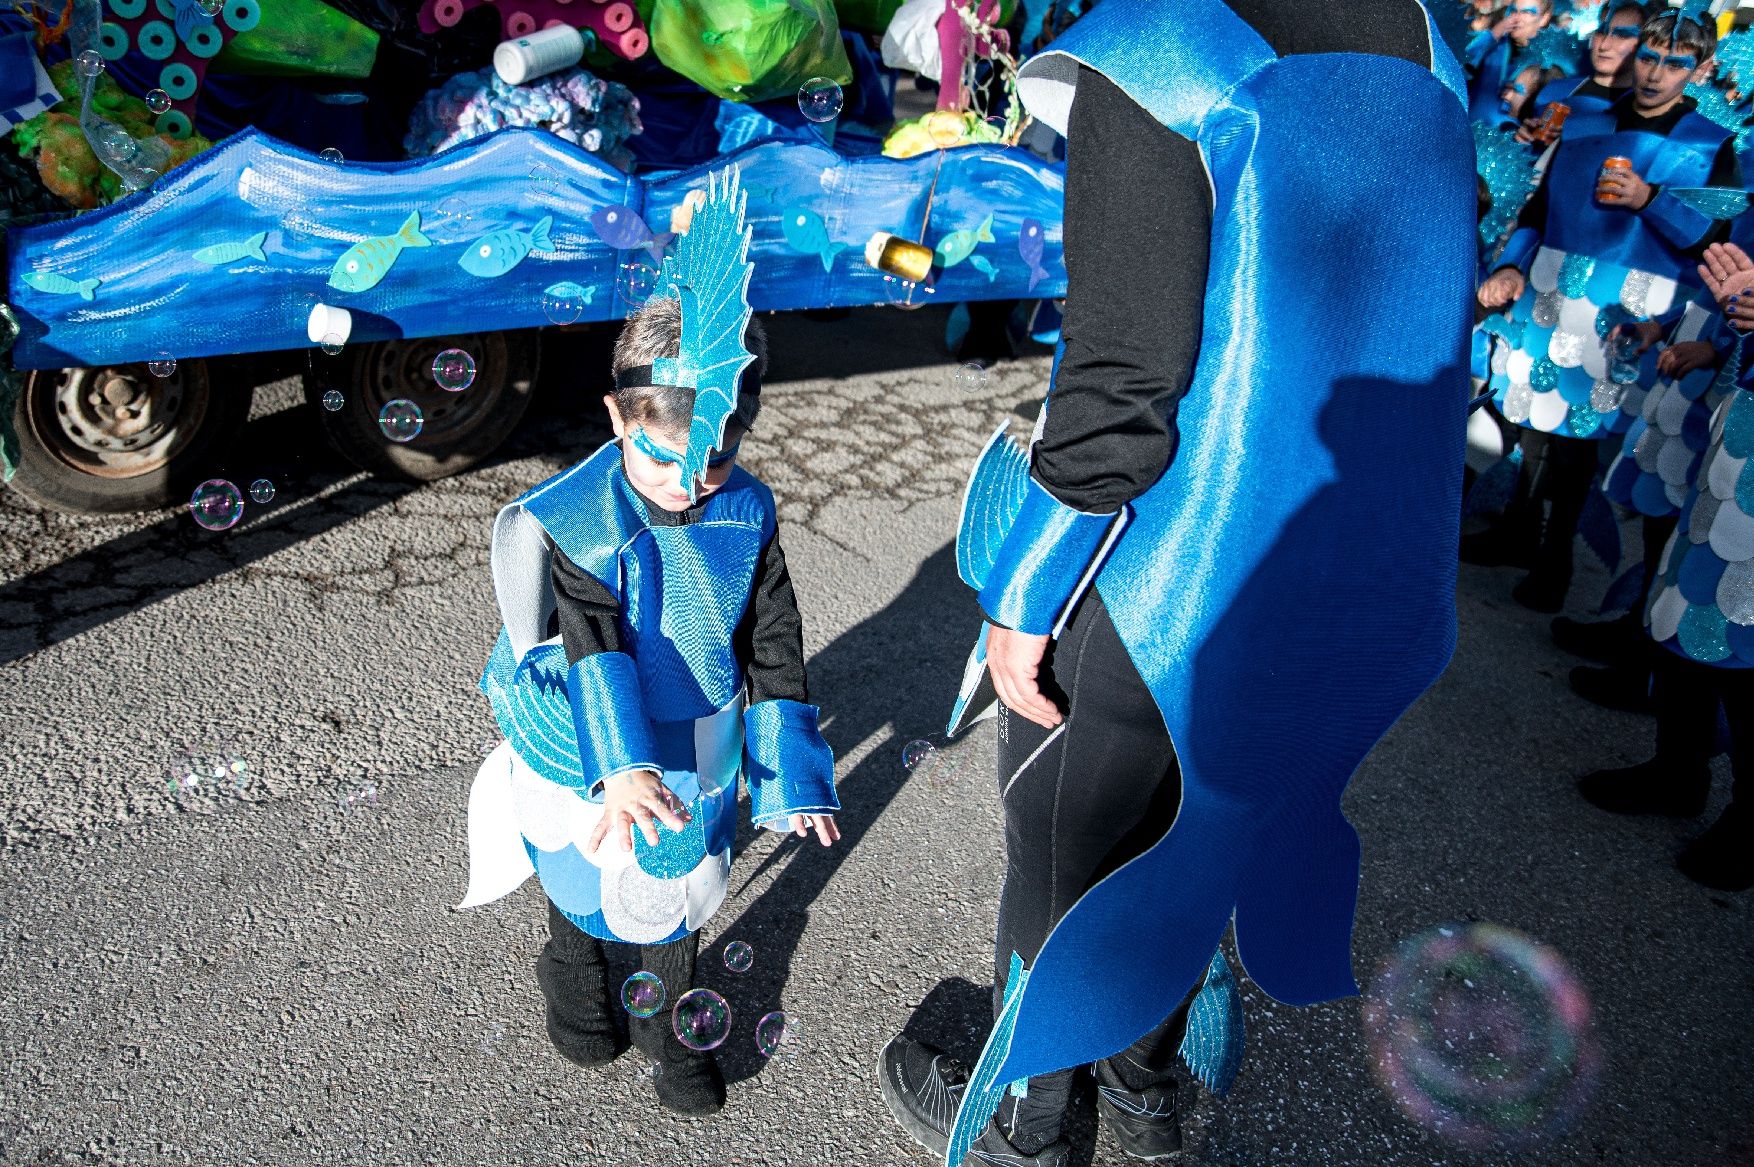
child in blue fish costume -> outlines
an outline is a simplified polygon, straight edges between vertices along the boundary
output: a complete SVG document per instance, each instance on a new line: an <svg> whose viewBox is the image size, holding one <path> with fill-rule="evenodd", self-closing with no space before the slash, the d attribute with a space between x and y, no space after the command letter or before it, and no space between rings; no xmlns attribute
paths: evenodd
<svg viewBox="0 0 1754 1167"><path fill-rule="evenodd" d="M1237 952L1256 984L1280 1001L1305 1004L1356 993L1350 956L1361 842L1341 811L1341 792L1372 745L1443 670L1455 643L1454 599L1477 194L1462 72L1420 3L1400 0L1105 0L1020 71L1018 93L1032 115L1066 134L1066 316L1043 417L1028 451L997 433L969 482L957 544L958 572L978 593L985 619L955 720L977 707L984 674L999 699L997 746L1007 854L995 949L995 1026L973 1068L908 1033L892 1039L879 1058L880 1089L901 1126L946 1163L1064 1166L1071 1153L1063 1127L1075 1074L1090 1067L1101 1121L1126 1154L1156 1160L1180 1147L1181 1063L1204 1085L1222 1092L1241 1064L1235 978L1216 949L1233 921Z"/></svg>
<svg viewBox="0 0 1754 1167"><path fill-rule="evenodd" d="M825 847L837 839L834 759L807 699L800 620L780 545L772 492L734 462L755 417L765 342L750 318L745 199L734 168L711 177L707 197L658 275L658 294L626 323L614 353L615 391L605 399L617 439L508 504L494 521L493 584L505 624L480 683L506 739L481 767L469 798L470 882L462 907L491 902L536 873L549 900L551 938L536 964L552 1040L563 1055L584 1066L605 1063L616 1055L601 941L639 944L641 966L662 981L663 1007L647 1018L629 1013L632 1041L660 1065L654 1083L660 1102L681 1113L707 1114L724 1104L724 1081L710 1053L683 1046L672 1026L672 1007L692 986L700 929L726 896L740 776L746 781L756 825L816 835Z"/></svg>

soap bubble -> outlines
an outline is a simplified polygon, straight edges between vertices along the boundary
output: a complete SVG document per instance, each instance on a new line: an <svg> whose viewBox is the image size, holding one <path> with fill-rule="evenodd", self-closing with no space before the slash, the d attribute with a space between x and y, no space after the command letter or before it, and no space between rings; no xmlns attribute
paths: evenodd
<svg viewBox="0 0 1754 1167"><path fill-rule="evenodd" d="M367 807L377 807L379 799L377 784L372 781L367 781L344 790L338 799L338 806L344 813Z"/></svg>
<svg viewBox="0 0 1754 1167"><path fill-rule="evenodd" d="M731 972L746 973L753 965L753 948L743 941L733 941L724 949L724 963Z"/></svg>
<svg viewBox="0 0 1754 1167"><path fill-rule="evenodd" d="M985 388L990 375L982 364L970 361L961 365L953 372L953 384L959 389L966 391L977 391Z"/></svg>
<svg viewBox="0 0 1754 1167"><path fill-rule="evenodd" d="M225 0L196 0L196 7L205 15L212 17L217 17L223 8Z"/></svg>
<svg viewBox="0 0 1754 1167"><path fill-rule="evenodd" d="M623 265L617 277L618 293L630 309L638 308L650 297L655 287L657 272L651 265L641 262Z"/></svg>
<svg viewBox="0 0 1754 1167"><path fill-rule="evenodd" d="M78 54L76 61L76 71L81 78L90 78L95 77L102 73L106 67L102 54L92 49L87 49Z"/></svg>
<svg viewBox="0 0 1754 1167"><path fill-rule="evenodd" d="M323 394L321 401L323 408L330 412L336 412L342 409L346 399L340 390L330 389Z"/></svg>
<svg viewBox="0 0 1754 1167"><path fill-rule="evenodd" d="M176 369L177 361L167 352L161 351L147 361L148 371L154 376L161 379L171 377Z"/></svg>
<svg viewBox="0 0 1754 1167"><path fill-rule="evenodd" d="M914 310L924 306L935 292L931 278L917 284L886 273L883 278L887 303L891 306L907 310Z"/></svg>
<svg viewBox="0 0 1754 1167"><path fill-rule="evenodd" d="M662 1008L665 1001L665 990L660 977L648 971L638 971L626 979L621 991L623 1005L630 1015L641 1018L648 1018L654 1015Z"/></svg>
<svg viewBox="0 0 1754 1167"><path fill-rule="evenodd" d="M763 1057L772 1057L779 1051L781 1046L790 1042L795 1038L797 1031L796 1025L786 1013L777 1010L764 1015L756 1024L756 1045Z"/></svg>
<svg viewBox="0 0 1754 1167"><path fill-rule="evenodd" d="M1593 1089L1599 1058L1590 1025L1590 1005L1581 984L1554 951L1517 932L1493 924L1455 924L1433 928L1403 941L1384 965L1365 1002L1364 1017L1379 1080L1398 1106L1412 1119L1474 1149L1528 1147L1561 1131L1581 1110Z"/></svg>
<svg viewBox="0 0 1754 1167"><path fill-rule="evenodd" d="M327 147L319 152L319 157L328 162L334 164L339 164L344 162L344 155L338 148L332 147Z"/></svg>
<svg viewBox="0 0 1754 1167"><path fill-rule="evenodd" d="M473 384L476 374L476 365L470 354L460 348L450 348L439 353L434 359L431 372L435 382L443 389L450 392L460 392L467 389Z"/></svg>
<svg viewBox="0 0 1754 1167"><path fill-rule="evenodd" d="M252 500L259 504L265 504L271 501L275 495L275 488L271 481L263 478L252 481L248 492Z"/></svg>
<svg viewBox="0 0 1754 1167"><path fill-rule="evenodd" d="M673 1029L680 1043L691 1050L700 1051L710 1050L722 1044L728 1037L731 1025L731 1010L724 998L711 990L702 988L692 990L679 998L672 1013Z"/></svg>
<svg viewBox="0 0 1754 1167"><path fill-rule="evenodd" d="M564 282L550 287L543 293L542 302L543 310L550 322L558 326L572 325L581 318L588 303L587 290L575 283Z"/></svg>
<svg viewBox="0 0 1754 1167"><path fill-rule="evenodd" d="M172 101L169 95L162 89L155 88L147 92L144 97L145 103L151 112L158 114L166 113L172 106Z"/></svg>
<svg viewBox="0 0 1754 1167"><path fill-rule="evenodd" d="M806 119L814 123L824 123L832 121L840 115L844 102L844 96L840 85L832 80L824 77L812 77L804 82L798 91L797 100L801 112Z"/></svg>
<svg viewBox="0 0 1754 1167"><path fill-rule="evenodd" d="M238 521L243 511L243 497L231 482L221 479L214 479L201 483L193 492L189 505L190 512L196 523L206 529L215 531L228 529Z"/></svg>
<svg viewBox="0 0 1754 1167"><path fill-rule="evenodd" d="M418 436L424 424L423 414L416 404L406 398L398 398L386 403L379 412L378 419L379 427L386 437L395 442L408 442Z"/></svg>
<svg viewBox="0 0 1754 1167"><path fill-rule="evenodd" d="M323 338L319 346L324 353L329 356L337 356L344 350L345 342L341 335L337 333L327 333Z"/></svg>
<svg viewBox="0 0 1754 1167"><path fill-rule="evenodd" d="M912 770L935 752L935 748L931 742L923 739L917 739L907 743L902 750L902 763L905 769Z"/></svg>

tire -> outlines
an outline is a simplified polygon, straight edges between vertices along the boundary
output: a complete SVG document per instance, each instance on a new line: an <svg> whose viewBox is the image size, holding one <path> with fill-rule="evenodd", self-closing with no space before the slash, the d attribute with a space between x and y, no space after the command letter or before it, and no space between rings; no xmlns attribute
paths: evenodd
<svg viewBox="0 0 1754 1167"><path fill-rule="evenodd" d="M370 342L344 349L335 358L314 351L305 384L306 398L317 409L326 437L343 457L368 473L406 480L431 481L459 473L490 455L513 432L529 404L539 365L540 333L532 330ZM461 348L475 360L476 377L469 389L453 393L440 388L430 373L435 356L448 348ZM412 441L391 441L379 426L379 412L394 399L410 400L421 410L422 426ZM340 390L344 399L338 411L324 408L321 401L329 390Z"/></svg>
<svg viewBox="0 0 1754 1167"><path fill-rule="evenodd" d="M74 514L111 514L153 510L188 502L188 491L213 468L248 416L251 394L247 389L215 390L206 361L187 358L167 378L154 377L143 364L29 372L16 404L13 419L20 446L20 462L11 487L49 509Z"/></svg>

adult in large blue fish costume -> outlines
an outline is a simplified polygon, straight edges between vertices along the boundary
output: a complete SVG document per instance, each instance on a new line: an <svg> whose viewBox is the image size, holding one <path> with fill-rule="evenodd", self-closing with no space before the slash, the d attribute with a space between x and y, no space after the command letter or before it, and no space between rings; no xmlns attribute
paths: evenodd
<svg viewBox="0 0 1754 1167"><path fill-rule="evenodd" d="M1310 1003L1356 993L1349 951L1361 852L1339 796L1367 751L1444 668L1451 653L1474 259L1475 181L1462 73L1417 0L1107 0L1021 70L1019 93L1033 115L1067 135L1065 326L1044 416L1028 453L998 434L978 464L965 501L957 557L987 616L955 720L974 711L983 674L996 690L1008 867L998 916L996 1027L972 1070L909 1035L892 1040L879 1061L884 1095L904 1128L947 1162L1064 1163L1063 1115L1074 1068L1094 1063L1101 1116L1128 1153L1155 1158L1179 1145L1173 1060L1179 1051L1207 1084L1223 1086L1237 1059L1234 982L1216 947L1234 916L1237 950L1259 986L1283 1002Z"/></svg>

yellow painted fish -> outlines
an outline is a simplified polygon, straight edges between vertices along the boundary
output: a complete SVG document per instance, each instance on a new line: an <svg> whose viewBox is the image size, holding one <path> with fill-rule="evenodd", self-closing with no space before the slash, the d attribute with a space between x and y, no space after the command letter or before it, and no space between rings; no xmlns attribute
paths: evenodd
<svg viewBox="0 0 1754 1167"><path fill-rule="evenodd" d="M386 275L404 248L430 246L430 242L420 231L420 215L417 209L408 218L396 234L371 238L353 245L335 263L327 281L329 285L345 292L356 293L371 289Z"/></svg>

